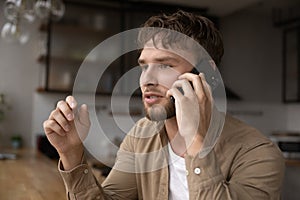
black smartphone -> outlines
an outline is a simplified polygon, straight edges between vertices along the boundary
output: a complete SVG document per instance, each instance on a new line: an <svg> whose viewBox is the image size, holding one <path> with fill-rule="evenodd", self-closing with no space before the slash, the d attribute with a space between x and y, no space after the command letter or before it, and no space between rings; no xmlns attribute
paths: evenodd
<svg viewBox="0 0 300 200"><path fill-rule="evenodd" d="M191 73L199 75L200 71L199 73L198 69L202 69L204 71L207 83L209 84L212 91L219 87L221 82L220 81L218 71L214 69L214 68L210 62L206 62L206 60L204 59L195 66L190 72ZM175 103L175 98L172 96L170 97L172 102ZM181 91L182 95L184 93L182 89L183 88L177 88ZM191 82L192 88L193 86Z"/></svg>

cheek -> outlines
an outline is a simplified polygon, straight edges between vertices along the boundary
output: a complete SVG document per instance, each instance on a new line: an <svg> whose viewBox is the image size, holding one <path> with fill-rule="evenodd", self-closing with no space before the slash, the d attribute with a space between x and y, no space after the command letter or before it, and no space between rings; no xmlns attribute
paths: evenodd
<svg viewBox="0 0 300 200"><path fill-rule="evenodd" d="M180 74L177 72L170 72L168 73L162 73L158 75L158 81L159 85L161 85L169 89L170 89L175 81L179 79L178 78Z"/></svg>
<svg viewBox="0 0 300 200"><path fill-rule="evenodd" d="M141 88L146 85L149 84L157 84L169 89L170 89L175 81L179 79L177 78L182 74L177 71L171 68L167 68L169 69L159 70L161 71L157 70L158 71L154 74L153 72L152 74L148 73L142 73L140 77L140 84Z"/></svg>

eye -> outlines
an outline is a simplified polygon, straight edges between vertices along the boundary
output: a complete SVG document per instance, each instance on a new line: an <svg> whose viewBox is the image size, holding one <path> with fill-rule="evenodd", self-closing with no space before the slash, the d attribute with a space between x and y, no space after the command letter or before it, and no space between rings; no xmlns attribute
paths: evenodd
<svg viewBox="0 0 300 200"><path fill-rule="evenodd" d="M157 66L161 69L165 69L173 67L172 66L165 64L160 64Z"/></svg>
<svg viewBox="0 0 300 200"><path fill-rule="evenodd" d="M143 71L147 70L149 65L145 64L146 65L140 65L141 70Z"/></svg>

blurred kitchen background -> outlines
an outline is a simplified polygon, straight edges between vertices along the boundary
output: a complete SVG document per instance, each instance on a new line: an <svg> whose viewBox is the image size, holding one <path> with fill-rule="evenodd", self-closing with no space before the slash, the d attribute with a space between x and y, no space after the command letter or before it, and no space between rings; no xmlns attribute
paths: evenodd
<svg viewBox="0 0 300 200"><path fill-rule="evenodd" d="M72 93L73 84L80 65L91 50L104 40L122 31L133 28L138 28L143 21L153 14L163 12L169 13L180 9L196 12L208 17L216 23L223 36L225 53L219 68L226 86L227 96L227 112L252 125L279 144L282 144L278 135L287 135L291 146L284 149L288 161L291 157L294 162L287 162L287 168L282 199L300 199L300 135L300 0L294 0L180 0L154 0L150 1L138 0L119 1L115 0L108 1L102 0L81 0L52 1L52 11L48 0L29 1L25 4L26 0L0 0L0 26L2 30L0 42L0 114L0 146L5 147L11 146L11 139L17 137L22 138L22 148L37 148L37 137L44 135L42 125L57 102ZM143 116L143 110L138 91L135 91L128 106L128 90L135 87L138 82L138 77L135 73L119 87L115 89L117 106L112 117L111 94L121 76L135 66L136 51L121 57L112 63L101 78L97 90L95 107L99 122L105 124L106 135L115 143L119 143L131 127L133 122ZM90 78L86 76L86 80L81 80L82 99L89 95L85 90ZM86 61L94 68L98 60L96 54ZM30 2L41 4L34 10L30 9ZM106 142L99 141L99 145L106 146ZM109 149L105 148L104 154L110 154ZM114 122L118 118L121 128ZM16 11L13 3L19 4Z"/></svg>

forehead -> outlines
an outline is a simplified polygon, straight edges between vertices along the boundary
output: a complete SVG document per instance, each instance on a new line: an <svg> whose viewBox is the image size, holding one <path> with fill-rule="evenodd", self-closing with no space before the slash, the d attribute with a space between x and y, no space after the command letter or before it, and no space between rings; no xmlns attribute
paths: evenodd
<svg viewBox="0 0 300 200"><path fill-rule="evenodd" d="M160 60L179 60L183 59L178 55L169 51L164 50L160 49L154 48L145 47L141 52L139 59L139 61L145 61L148 63L149 63L155 60L159 61Z"/></svg>
<svg viewBox="0 0 300 200"><path fill-rule="evenodd" d="M140 55L139 60L140 62L140 60L148 62L152 62L154 58L155 59L159 59L166 58L169 60L179 61L183 61L188 62L193 65L196 65L196 56L195 52L191 51L188 50L190 49L181 49L180 46L164 46L160 43L155 43L155 46L152 40L150 40L145 44L143 49Z"/></svg>

